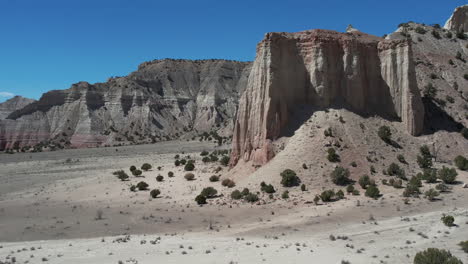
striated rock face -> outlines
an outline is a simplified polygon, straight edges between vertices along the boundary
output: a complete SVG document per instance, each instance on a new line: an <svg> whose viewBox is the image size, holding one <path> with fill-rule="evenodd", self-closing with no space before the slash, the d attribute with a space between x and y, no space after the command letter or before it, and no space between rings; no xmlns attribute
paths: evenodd
<svg viewBox="0 0 468 264"><path fill-rule="evenodd" d="M464 6L457 7L454 11L451 17L449 18L444 27L445 29L452 30L458 32L468 32L468 5L464 5Z"/></svg>
<svg viewBox="0 0 468 264"><path fill-rule="evenodd" d="M35 100L19 96L16 96L2 103L0 103L0 120L5 118L10 114L15 111L20 109L31 103L35 101Z"/></svg>
<svg viewBox="0 0 468 264"><path fill-rule="evenodd" d="M151 142L173 138L177 138L183 134L190 134L194 135L215 130L222 134L230 134L233 128L233 119L236 113L240 94L245 88L251 63L221 60L202 60L196 61L167 59L143 63L139 66L138 70L125 77L111 78L107 82L92 84L81 82L66 90L51 91L44 94L39 101L30 104L9 114L6 120L0 120L0 150L14 146L31 146L43 141L78 147L117 144L121 142L135 143L140 142Z"/></svg>
<svg viewBox="0 0 468 264"><path fill-rule="evenodd" d="M236 164L241 159L247 161L251 160L255 164L264 164L274 156L273 141L282 135L287 128L292 113L300 106L310 106L316 109L333 107L349 109L363 115L380 115L386 118L402 120L409 134L418 135L423 129L424 108L418 90L413 62L411 42L404 40L386 40L356 31L345 33L323 30L312 30L295 33L268 33L257 47L257 55L249 77L247 87L241 98L233 138L231 165Z"/></svg>

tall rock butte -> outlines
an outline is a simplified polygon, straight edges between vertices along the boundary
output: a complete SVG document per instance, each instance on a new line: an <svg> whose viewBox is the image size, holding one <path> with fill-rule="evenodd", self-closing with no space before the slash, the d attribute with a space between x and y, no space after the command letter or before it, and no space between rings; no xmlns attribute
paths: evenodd
<svg viewBox="0 0 468 264"><path fill-rule="evenodd" d="M462 5L464 6L457 7L454 11L451 17L449 18L444 27L446 29L458 32L468 32L468 5Z"/></svg>
<svg viewBox="0 0 468 264"><path fill-rule="evenodd" d="M326 30L310 30L296 33L267 33L264 39L257 45L257 54L249 76L246 90L241 96L233 138L231 160L231 165L235 165L240 159L258 164L266 164L274 155L273 142L285 132L295 109L300 106L309 106L315 109L336 108L345 108L363 115L379 115L385 118L402 121L410 135L419 135L423 128L424 110L417 84L411 42L406 40L387 40L357 31L342 33Z"/></svg>

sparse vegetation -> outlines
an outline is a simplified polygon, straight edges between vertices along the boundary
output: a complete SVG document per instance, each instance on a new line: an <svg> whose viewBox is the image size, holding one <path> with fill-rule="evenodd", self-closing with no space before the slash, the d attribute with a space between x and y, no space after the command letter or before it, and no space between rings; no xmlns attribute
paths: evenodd
<svg viewBox="0 0 468 264"><path fill-rule="evenodd" d="M230 162L230 158L227 156L222 156L222 159L221 157L220 163L224 166L228 166L229 162Z"/></svg>
<svg viewBox="0 0 468 264"><path fill-rule="evenodd" d="M245 197L244 195L244 200L251 203L257 202L259 199L257 195L252 193L247 194Z"/></svg>
<svg viewBox="0 0 468 264"><path fill-rule="evenodd" d="M152 169L152 166L148 163L144 163L141 167L142 170L144 171L148 171Z"/></svg>
<svg viewBox="0 0 468 264"><path fill-rule="evenodd" d="M395 163L391 163L386 171L389 176L396 176L402 179L406 179L405 173L404 169L399 166L399 165Z"/></svg>
<svg viewBox="0 0 468 264"><path fill-rule="evenodd" d="M387 143L391 143L391 138L392 134L390 128L387 126L381 126L378 131L378 135L383 141Z"/></svg>
<svg viewBox="0 0 468 264"><path fill-rule="evenodd" d="M437 191L444 193L442 192L447 192L449 191L449 187L446 185L442 183L439 184L435 186L436 190L439 190Z"/></svg>
<svg viewBox="0 0 468 264"><path fill-rule="evenodd" d="M417 253L414 258L413 263L416 264L463 264L462 261L452 255L449 251L437 249L438 248L429 248L425 250Z"/></svg>
<svg viewBox="0 0 468 264"><path fill-rule="evenodd" d="M194 166L193 162L187 162L184 167L184 170L187 171L193 171L195 168L195 164Z"/></svg>
<svg viewBox="0 0 468 264"><path fill-rule="evenodd" d="M118 179L122 180L120 181L124 181L128 180L129 176L126 172L122 170L118 170L118 171L113 172L113 175L116 175Z"/></svg>
<svg viewBox="0 0 468 264"><path fill-rule="evenodd" d="M211 175L213 176L210 176L209 181L211 182L215 182L219 181L219 176L215 175Z"/></svg>
<svg viewBox="0 0 468 264"><path fill-rule="evenodd" d="M448 168L444 166L443 167L443 168L439 170L438 175L439 173L439 177L444 183L449 184L453 184L456 182L456 178L458 174L454 168Z"/></svg>
<svg viewBox="0 0 468 264"><path fill-rule="evenodd" d="M171 171L168 172L168 177L170 178L174 177L174 173Z"/></svg>
<svg viewBox="0 0 468 264"><path fill-rule="evenodd" d="M327 151L327 159L331 162L339 162L340 160L340 158L338 154L337 154L335 149L333 148L329 148Z"/></svg>
<svg viewBox="0 0 468 264"><path fill-rule="evenodd" d="M240 191L238 190L234 190L231 194L231 198L235 200L238 200L242 198L242 195Z"/></svg>
<svg viewBox="0 0 468 264"><path fill-rule="evenodd" d="M262 191L266 193L270 193L268 194L274 193L276 192L273 186L270 184L267 185L265 182L262 182L261 185L261 191Z"/></svg>
<svg viewBox="0 0 468 264"><path fill-rule="evenodd" d="M323 191L320 195L320 199L324 202L331 202L335 195L335 194L334 190L327 190Z"/></svg>
<svg viewBox="0 0 468 264"><path fill-rule="evenodd" d="M281 197L283 198L281 199L288 199L289 197L289 190L288 192L287 190L283 192Z"/></svg>
<svg viewBox="0 0 468 264"><path fill-rule="evenodd" d="M419 34L423 34L424 35L427 31L427 30L420 26L418 26L415 28L415 32Z"/></svg>
<svg viewBox="0 0 468 264"><path fill-rule="evenodd" d="M346 185L350 182L349 175L350 174L349 170L339 166L332 171L331 175L331 178L332 182L338 185L342 185L342 186Z"/></svg>
<svg viewBox="0 0 468 264"><path fill-rule="evenodd" d="M436 190L432 188L428 190L424 193L424 196L430 201L434 201L437 196L439 196L439 192L436 191Z"/></svg>
<svg viewBox="0 0 468 264"><path fill-rule="evenodd" d="M148 190L146 189L150 186L146 183L147 182L141 181L135 186L139 189L138 190L142 191L143 190Z"/></svg>
<svg viewBox="0 0 468 264"><path fill-rule="evenodd" d="M371 185L366 189L365 196L376 199L381 196L380 191L377 186L373 185Z"/></svg>
<svg viewBox="0 0 468 264"><path fill-rule="evenodd" d="M454 160L455 166L460 170L464 170L464 171L468 170L468 158L467 160L464 156L458 155Z"/></svg>
<svg viewBox="0 0 468 264"><path fill-rule="evenodd" d="M404 156L402 154L398 154L397 157L397 158L400 163L407 164L407 163Z"/></svg>
<svg viewBox="0 0 468 264"><path fill-rule="evenodd" d="M437 181L437 171L438 170L430 168L432 169L423 169L423 172L416 175L418 178L426 181L426 183L436 183Z"/></svg>
<svg viewBox="0 0 468 264"><path fill-rule="evenodd" d="M160 194L161 193L159 189L154 189L150 191L150 196L153 198L157 198L158 194L159 196Z"/></svg>
<svg viewBox="0 0 468 264"><path fill-rule="evenodd" d="M305 183L304 185L303 183L301 186L301 191L303 191L303 192L307 190L306 187Z"/></svg>
<svg viewBox="0 0 468 264"><path fill-rule="evenodd" d="M196 196L195 201L198 203L196 204L202 205L207 203L206 201L206 197L200 194Z"/></svg>
<svg viewBox="0 0 468 264"><path fill-rule="evenodd" d="M300 180L299 178L294 171L290 169L286 169L279 175L282 177L281 184L285 187L291 187L296 186L300 184Z"/></svg>
<svg viewBox="0 0 468 264"><path fill-rule="evenodd" d="M156 179L158 182L162 182L164 179L165 178L161 175L158 175L156 178Z"/></svg>
<svg viewBox="0 0 468 264"><path fill-rule="evenodd" d="M233 188L235 186L235 182L233 180L229 179L225 179L221 182L222 186L224 186L229 188Z"/></svg>
<svg viewBox="0 0 468 264"><path fill-rule="evenodd" d="M358 181L359 185L364 189L368 189L366 188L371 185L371 180L369 176L368 175L364 175L360 177Z"/></svg>
<svg viewBox="0 0 468 264"><path fill-rule="evenodd" d="M212 198L216 196L218 192L215 188L211 187L207 187L203 189L200 194L206 197L207 198Z"/></svg>
<svg viewBox="0 0 468 264"><path fill-rule="evenodd" d="M142 175L142 171L140 170L136 169L132 171L132 174L137 177L141 176Z"/></svg>
<svg viewBox="0 0 468 264"><path fill-rule="evenodd" d="M467 241L463 241L458 244L462 249L465 253L468 253L468 239Z"/></svg>
<svg viewBox="0 0 468 264"><path fill-rule="evenodd" d="M431 154L428 146L427 145L423 145L420 149L420 155L417 156L417 162L421 169L422 168L431 168L432 166L432 154Z"/></svg>

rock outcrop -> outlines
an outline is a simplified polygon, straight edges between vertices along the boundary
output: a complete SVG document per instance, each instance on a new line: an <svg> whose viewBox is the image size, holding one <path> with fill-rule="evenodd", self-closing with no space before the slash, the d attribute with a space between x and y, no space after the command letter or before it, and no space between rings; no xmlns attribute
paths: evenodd
<svg viewBox="0 0 468 264"><path fill-rule="evenodd" d="M416 81L411 42L406 40L387 40L355 31L348 33L341 33L325 30L312 30L295 33L268 33L257 47L257 54L248 81L247 87L241 98L233 138L231 165L236 164L241 159L263 165L275 155L273 143L290 125L291 114L300 106L306 106L318 109L331 108L346 108L362 115L379 115L388 119L401 121L412 136L422 133L424 110Z"/></svg>
<svg viewBox="0 0 468 264"><path fill-rule="evenodd" d="M240 92L245 89L251 63L221 60L177 60L168 59L147 62L140 65L138 70L125 77L110 78L106 83L91 84L84 82L76 83L70 89L46 92L39 100L9 114L6 120L0 120L0 149L25 146L33 146L41 142L53 143L53 145L76 147L152 142L177 138L183 135L195 136L203 132L217 131L221 135L229 136L233 128L233 120L237 109Z"/></svg>
<svg viewBox="0 0 468 264"><path fill-rule="evenodd" d="M0 120L5 119L8 115L17 110L21 109L27 105L33 103L35 100L19 96L16 96L2 103L0 103Z"/></svg>
<svg viewBox="0 0 468 264"><path fill-rule="evenodd" d="M464 6L457 7L454 11L451 17L449 18L444 27L446 29L458 32L468 32L468 5L462 5Z"/></svg>

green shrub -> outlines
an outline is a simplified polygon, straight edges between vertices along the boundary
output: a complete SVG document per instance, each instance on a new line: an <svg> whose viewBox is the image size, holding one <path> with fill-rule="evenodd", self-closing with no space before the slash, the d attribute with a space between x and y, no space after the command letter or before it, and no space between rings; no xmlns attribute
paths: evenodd
<svg viewBox="0 0 468 264"><path fill-rule="evenodd" d="M248 195L244 196L244 200L248 202L253 203L259 200L258 196L256 194L250 193Z"/></svg>
<svg viewBox="0 0 468 264"><path fill-rule="evenodd" d="M441 218L441 219L444 224L445 225L449 227L453 226L454 224L454 217L450 215L443 215Z"/></svg>
<svg viewBox="0 0 468 264"><path fill-rule="evenodd" d="M235 185L234 181L230 179L225 179L221 182L222 186L224 186L230 188L234 187Z"/></svg>
<svg viewBox="0 0 468 264"><path fill-rule="evenodd" d="M222 159L221 157L220 163L224 166L228 166L229 162L230 162L230 158L227 156L222 156Z"/></svg>
<svg viewBox="0 0 468 264"><path fill-rule="evenodd" d="M441 37L438 31L434 30L432 30L432 35L437 39L441 39Z"/></svg>
<svg viewBox="0 0 468 264"><path fill-rule="evenodd" d="M271 184L268 184L268 185L263 182L262 181L261 187L261 191L265 192L266 193L270 193L268 194L274 193L276 192L274 188Z"/></svg>
<svg viewBox="0 0 468 264"><path fill-rule="evenodd" d="M210 155L210 160L211 162L215 162L219 160L217 156L213 155Z"/></svg>
<svg viewBox="0 0 468 264"><path fill-rule="evenodd" d="M420 193L419 187L415 185L408 184L405 189L403 193L403 196L406 197L418 197Z"/></svg>
<svg viewBox="0 0 468 264"><path fill-rule="evenodd" d="M130 187L130 191L135 192L137 187L135 185L131 185Z"/></svg>
<svg viewBox="0 0 468 264"><path fill-rule="evenodd" d="M307 185L303 184L301 186L301 191L304 191L302 192L306 191L306 186Z"/></svg>
<svg viewBox="0 0 468 264"><path fill-rule="evenodd" d="M142 170L147 171L151 169L152 167L150 164L146 163L144 163L141 167Z"/></svg>
<svg viewBox="0 0 468 264"><path fill-rule="evenodd" d="M159 196L160 194L161 193L159 189L153 189L152 191L151 189L150 196L153 198L157 198L158 194Z"/></svg>
<svg viewBox="0 0 468 264"><path fill-rule="evenodd" d="M317 205L320 200L321 199L319 195L316 195L313 200L315 202L313 203Z"/></svg>
<svg viewBox="0 0 468 264"><path fill-rule="evenodd" d="M423 169L423 171L422 173L418 173L417 176L419 178L426 181L426 183L436 183L437 181L437 170L435 169Z"/></svg>
<svg viewBox="0 0 468 264"><path fill-rule="evenodd" d="M419 34L425 34L427 31L422 27L419 26L415 28L415 32Z"/></svg>
<svg viewBox="0 0 468 264"><path fill-rule="evenodd" d="M294 171L290 169L286 169L279 175L282 177L281 184L285 187L291 187L299 185L300 181L300 180Z"/></svg>
<svg viewBox="0 0 468 264"><path fill-rule="evenodd" d="M373 185L371 185L366 189L365 196L376 199L379 197L380 197L380 192L377 186Z"/></svg>
<svg viewBox="0 0 468 264"><path fill-rule="evenodd" d="M179 166L181 164L180 161L181 160L175 160L174 164L176 165L174 166Z"/></svg>
<svg viewBox="0 0 468 264"><path fill-rule="evenodd" d="M119 170L112 173L117 176L117 178L121 180L121 181L125 181L128 180L129 176L126 172L122 170Z"/></svg>
<svg viewBox="0 0 468 264"><path fill-rule="evenodd" d="M414 258L413 263L416 264L463 264L462 261L452 255L449 251L437 249L435 248L429 248L425 250L417 253Z"/></svg>
<svg viewBox="0 0 468 264"><path fill-rule="evenodd" d="M187 181L191 181L194 180L195 176L193 173L186 173L184 176L184 177Z"/></svg>
<svg viewBox="0 0 468 264"><path fill-rule="evenodd" d="M463 241L458 244L462 249L465 253L468 253L468 239L467 241Z"/></svg>
<svg viewBox="0 0 468 264"><path fill-rule="evenodd" d="M195 166L192 162L188 162L184 167L184 170L187 171L193 171L195 167Z"/></svg>
<svg viewBox="0 0 468 264"><path fill-rule="evenodd" d="M330 176L332 180L332 182L338 185L342 185L342 186L346 185L350 182L349 175L349 170L342 167L338 166L332 172Z"/></svg>
<svg viewBox="0 0 468 264"><path fill-rule="evenodd" d="M349 164L353 167L357 167L357 163L353 161L354 162L352 162Z"/></svg>
<svg viewBox="0 0 468 264"><path fill-rule="evenodd" d="M215 182L219 181L219 176L215 175L211 175L213 176L210 176L209 181L211 182Z"/></svg>
<svg viewBox="0 0 468 264"><path fill-rule="evenodd" d="M242 195L245 196L249 194L250 192L248 188L244 188L241 192Z"/></svg>
<svg viewBox="0 0 468 264"><path fill-rule="evenodd" d="M288 199L289 197L289 190L288 192L287 190L283 192L281 197L283 198L281 199Z"/></svg>
<svg viewBox="0 0 468 264"><path fill-rule="evenodd" d="M203 156L207 156L209 153L208 152L204 150L205 151L202 151L200 155Z"/></svg>
<svg viewBox="0 0 468 264"><path fill-rule="evenodd" d="M136 168L133 164L132 167L131 165L129 170L132 172L136 170Z"/></svg>
<svg viewBox="0 0 468 264"><path fill-rule="evenodd" d="M378 131L378 135L384 142L389 143L391 142L391 138L392 134L390 128L387 126L381 126Z"/></svg>
<svg viewBox="0 0 468 264"><path fill-rule="evenodd" d="M403 187L403 183L401 179L394 180L392 179L389 181L393 180L393 182L391 182L391 186L397 189L401 188Z"/></svg>
<svg viewBox="0 0 468 264"><path fill-rule="evenodd" d="M355 189L354 189L352 193L355 197L356 196L360 195L360 194L359 190Z"/></svg>
<svg viewBox="0 0 468 264"><path fill-rule="evenodd" d="M156 179L158 182L162 182L164 179L165 178L161 175L158 175L156 178Z"/></svg>
<svg viewBox="0 0 468 264"><path fill-rule="evenodd" d="M406 179L404 168L403 170L399 165L395 163L391 163L388 168L387 170L387 174L390 176L396 176L402 179Z"/></svg>
<svg viewBox="0 0 468 264"><path fill-rule="evenodd" d="M436 98L437 94L437 90L433 85L432 83L428 83L425 87L424 85L424 89L423 93L424 97L430 98L431 99Z"/></svg>
<svg viewBox="0 0 468 264"><path fill-rule="evenodd" d="M439 192L438 192L434 189L430 188L432 189L427 190L424 194L424 195L429 201L433 201L435 198L435 197L439 196Z"/></svg>
<svg viewBox="0 0 468 264"><path fill-rule="evenodd" d="M431 168L432 166L432 154L431 154L428 146L427 145L423 145L420 149L420 155L417 156L417 162L421 169L422 168Z"/></svg>
<svg viewBox="0 0 468 264"><path fill-rule="evenodd" d="M454 162L456 166L459 170L468 170L468 159L460 155L458 155L454 160Z"/></svg>
<svg viewBox="0 0 468 264"><path fill-rule="evenodd" d="M142 175L142 171L137 169L136 169L132 171L132 174L137 177Z"/></svg>
<svg viewBox="0 0 468 264"><path fill-rule="evenodd" d="M409 180L408 184L411 185L419 187L422 187L422 184L421 179L415 176L414 176Z"/></svg>
<svg viewBox="0 0 468 264"><path fill-rule="evenodd" d="M355 190L354 185L348 185L346 189L346 191L347 193L351 193Z"/></svg>
<svg viewBox="0 0 468 264"><path fill-rule="evenodd" d="M359 185L364 189L368 189L366 188L371 184L371 180L369 176L368 175L364 175L360 177L358 181Z"/></svg>
<svg viewBox="0 0 468 264"><path fill-rule="evenodd" d="M201 195L196 196L195 201L198 202L196 203L200 205L208 203L206 201L206 197L200 194Z"/></svg>
<svg viewBox="0 0 468 264"><path fill-rule="evenodd" d="M171 171L168 172L168 177L171 177L169 178L174 177L174 173Z"/></svg>
<svg viewBox="0 0 468 264"><path fill-rule="evenodd" d="M207 156L206 156L202 158L202 162L206 163L211 161L209 157Z"/></svg>
<svg viewBox="0 0 468 264"><path fill-rule="evenodd" d="M215 188L211 187L207 187L203 189L200 194L201 195L205 196L207 198L211 198L217 195L218 191Z"/></svg>
<svg viewBox="0 0 468 264"><path fill-rule="evenodd" d="M238 190L234 190L231 194L231 198L235 200L238 200L242 198L242 195L240 191Z"/></svg>
<svg viewBox="0 0 468 264"><path fill-rule="evenodd" d="M404 156L402 154L398 154L397 157L398 161L404 164L406 164L407 163Z"/></svg>
<svg viewBox="0 0 468 264"><path fill-rule="evenodd" d="M340 158L338 154L336 154L336 152L334 148L329 148L327 151L327 159L331 162L339 162L340 160Z"/></svg>
<svg viewBox="0 0 468 264"><path fill-rule="evenodd" d="M343 199L345 196L344 192L341 190L340 190L336 192L335 197L339 200Z"/></svg>
<svg viewBox="0 0 468 264"><path fill-rule="evenodd" d="M146 190L149 186L146 182L142 181L140 182L135 186L140 190Z"/></svg>
<svg viewBox="0 0 468 264"><path fill-rule="evenodd" d="M320 199L324 202L328 202L332 201L335 195L335 192L332 190L327 190L323 191L320 195Z"/></svg>
<svg viewBox="0 0 468 264"><path fill-rule="evenodd" d="M333 133L331 128L326 128L328 129L324 130L324 136L327 137L333 137Z"/></svg>
<svg viewBox="0 0 468 264"><path fill-rule="evenodd" d="M443 168L439 170L439 177L444 183L449 184L453 184L456 182L456 178L458 174L454 168L448 168L444 166L443 167Z"/></svg>

